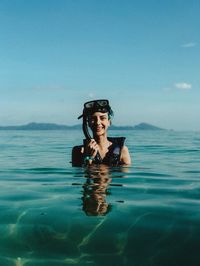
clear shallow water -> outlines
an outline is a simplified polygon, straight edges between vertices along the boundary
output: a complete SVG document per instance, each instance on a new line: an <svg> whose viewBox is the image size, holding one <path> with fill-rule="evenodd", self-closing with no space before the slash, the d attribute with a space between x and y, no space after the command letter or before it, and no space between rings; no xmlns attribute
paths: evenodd
<svg viewBox="0 0 200 266"><path fill-rule="evenodd" d="M127 136L127 142L133 161L133 166L120 168L94 167L90 169L78 168L72 168L70 163L71 149L74 145L81 143L82 136L81 132L75 131L0 131L0 266L19 266L104 265L133 265L140 266L185 265L196 266L200 264L200 132L171 132L116 131L110 132L110 136Z"/></svg>

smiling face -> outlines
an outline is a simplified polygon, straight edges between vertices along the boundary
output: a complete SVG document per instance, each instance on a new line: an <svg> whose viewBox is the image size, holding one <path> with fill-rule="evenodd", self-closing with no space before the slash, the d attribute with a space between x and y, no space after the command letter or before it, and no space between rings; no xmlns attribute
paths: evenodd
<svg viewBox="0 0 200 266"><path fill-rule="evenodd" d="M89 117L89 125L93 132L94 137L95 136L98 136L105 135L109 126L110 126L110 120L108 116L108 113L96 112Z"/></svg>

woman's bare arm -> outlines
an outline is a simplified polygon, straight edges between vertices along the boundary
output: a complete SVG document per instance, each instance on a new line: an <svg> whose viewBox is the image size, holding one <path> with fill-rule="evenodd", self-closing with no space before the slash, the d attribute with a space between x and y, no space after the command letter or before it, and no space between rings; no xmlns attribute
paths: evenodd
<svg viewBox="0 0 200 266"><path fill-rule="evenodd" d="M121 156L120 161L122 164L129 165L131 164L131 159L128 148L126 147L128 146L123 146L121 152Z"/></svg>

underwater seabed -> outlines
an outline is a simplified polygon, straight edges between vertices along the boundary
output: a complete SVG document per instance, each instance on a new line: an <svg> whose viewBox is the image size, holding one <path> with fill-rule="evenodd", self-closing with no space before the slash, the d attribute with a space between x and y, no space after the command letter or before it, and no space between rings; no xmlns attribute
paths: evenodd
<svg viewBox="0 0 200 266"><path fill-rule="evenodd" d="M168 216L163 214L164 222L161 218L161 213L157 214L154 212L149 211L134 217L130 221L122 222L114 222L115 218L102 217L99 219L95 219L86 224L86 218L81 222L79 217L72 218L70 223L61 223L59 220L65 218L61 215L60 219L55 219L55 226L50 226L48 221L52 221L58 213L50 214L54 210L46 210L46 214L37 210L30 210L19 216L18 223L5 226L1 232L1 250L0 265L32 266L41 265L107 265L112 263L112 265L198 265L199 259L199 234L193 234L199 232L199 225L193 226L188 222L181 226L180 225L181 218L172 220L168 212ZM164 229L159 225L165 223Z"/></svg>
<svg viewBox="0 0 200 266"><path fill-rule="evenodd" d="M160 173L155 174L148 169L139 169L133 167L124 171L117 169L110 171L93 169L88 172L82 169L75 169L73 178L66 179L64 174L70 174L64 169L24 169L24 177L19 175L8 182L2 182L0 200L0 222L0 266L31 266L92 265L148 265L153 266L184 265L197 266L200 260L199 249L199 241L200 229L199 225L200 215L197 211L199 209L197 180L192 182L184 179L178 181L171 176ZM180 198L180 194L185 196Z"/></svg>

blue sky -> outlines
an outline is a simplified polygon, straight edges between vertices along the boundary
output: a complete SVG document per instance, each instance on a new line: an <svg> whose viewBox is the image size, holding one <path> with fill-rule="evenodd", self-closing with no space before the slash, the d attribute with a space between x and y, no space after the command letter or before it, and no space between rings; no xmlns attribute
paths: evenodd
<svg viewBox="0 0 200 266"><path fill-rule="evenodd" d="M88 100L98 98L109 98L115 114L113 124L120 125L134 125L141 122L145 122L169 129L182 130L200 130L199 116L200 112L200 32L200 0L148 0L144 1L94 0L0 0L0 125L16 125L31 122L49 122L72 125L79 123L77 117L82 111L83 103Z"/></svg>

